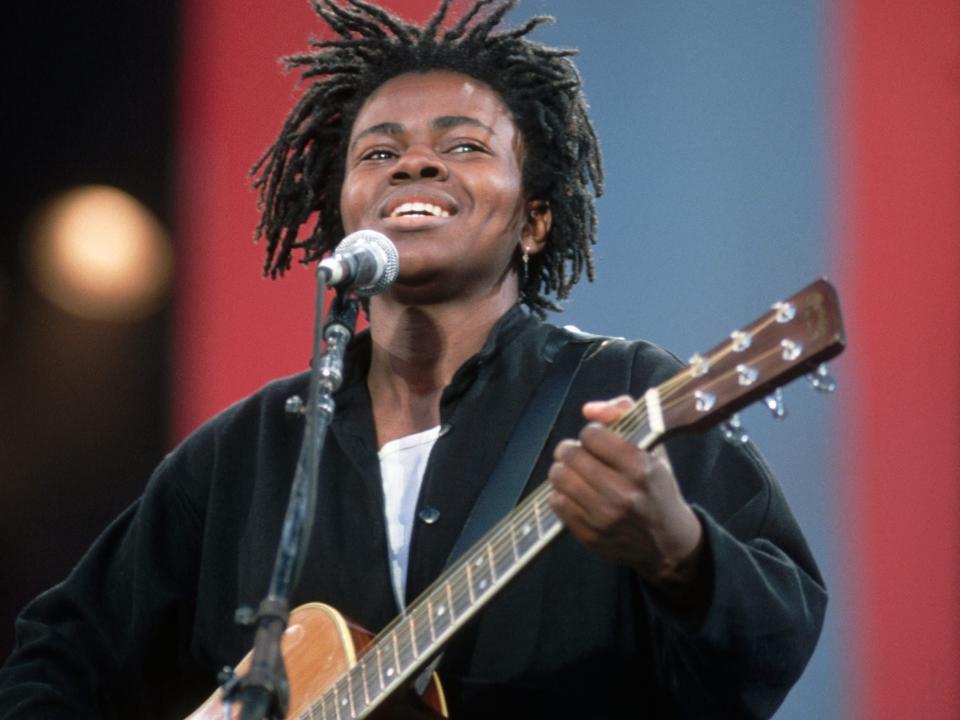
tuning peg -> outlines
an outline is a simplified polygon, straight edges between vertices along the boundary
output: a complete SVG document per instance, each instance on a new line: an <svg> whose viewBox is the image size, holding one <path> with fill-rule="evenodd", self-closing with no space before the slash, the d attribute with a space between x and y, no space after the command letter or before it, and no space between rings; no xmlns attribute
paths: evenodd
<svg viewBox="0 0 960 720"><path fill-rule="evenodd" d="M720 427L725 439L732 444L737 445L741 445L746 443L750 440L747 432L740 419L738 414L734 414L726 421L722 423Z"/></svg>
<svg viewBox="0 0 960 720"><path fill-rule="evenodd" d="M814 372L807 375L807 379L811 384L813 388L819 392L830 393L834 392L838 386L835 379L829 372L826 363L821 363Z"/></svg>
<svg viewBox="0 0 960 720"><path fill-rule="evenodd" d="M787 415L787 411L784 404L781 389L777 388L773 393L765 397L764 402L772 414L775 419L780 420L784 419Z"/></svg>

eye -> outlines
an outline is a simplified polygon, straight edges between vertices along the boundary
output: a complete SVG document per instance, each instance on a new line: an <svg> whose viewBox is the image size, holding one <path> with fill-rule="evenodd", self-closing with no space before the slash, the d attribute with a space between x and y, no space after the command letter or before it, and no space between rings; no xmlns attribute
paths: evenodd
<svg viewBox="0 0 960 720"><path fill-rule="evenodd" d="M448 152L459 154L465 154L484 151L484 147L478 143L471 141L461 141L451 147Z"/></svg>
<svg viewBox="0 0 960 720"><path fill-rule="evenodd" d="M394 151L384 148L375 148L363 153L360 157L360 161L371 160L375 161L380 160L384 160L396 157L396 153Z"/></svg>

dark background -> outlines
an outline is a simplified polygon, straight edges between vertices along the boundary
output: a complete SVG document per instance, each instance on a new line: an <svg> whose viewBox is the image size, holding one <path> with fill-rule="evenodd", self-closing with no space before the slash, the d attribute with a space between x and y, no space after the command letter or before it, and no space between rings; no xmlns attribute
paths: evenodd
<svg viewBox="0 0 960 720"><path fill-rule="evenodd" d="M83 320L66 314L36 295L26 275L21 255L30 215L47 199L78 184L105 183L126 190L152 210L170 231L172 196L178 2L83 0L74 3L16 3L3 23L3 190L0 199L0 508L0 659L8 654L13 642L13 617L29 599L64 576L104 525L137 496L165 448L168 308L144 320L128 323Z"/></svg>

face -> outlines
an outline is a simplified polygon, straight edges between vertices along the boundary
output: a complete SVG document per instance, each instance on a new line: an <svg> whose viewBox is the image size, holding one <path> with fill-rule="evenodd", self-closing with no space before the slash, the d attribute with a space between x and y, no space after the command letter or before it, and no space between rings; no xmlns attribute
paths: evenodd
<svg viewBox="0 0 960 720"><path fill-rule="evenodd" d="M525 198L522 185L522 139L506 107L492 88L466 75L444 71L401 75L385 83L366 100L353 125L346 160L346 173L341 192L341 212L346 233L366 228L382 231L396 243L400 257L400 277L391 292L419 293L422 297L463 296L517 289L516 258L525 248L531 255L540 250L549 225L549 211Z"/></svg>

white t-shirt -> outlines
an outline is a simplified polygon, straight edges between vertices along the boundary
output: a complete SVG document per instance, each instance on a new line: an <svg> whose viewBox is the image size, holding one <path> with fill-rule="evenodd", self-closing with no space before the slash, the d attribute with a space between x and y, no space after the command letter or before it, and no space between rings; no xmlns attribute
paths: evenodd
<svg viewBox="0 0 960 720"><path fill-rule="evenodd" d="M408 563L409 548L418 496L429 455L440 433L440 425L433 428L396 439L386 443L378 452L385 500L384 506L388 545L388 557L392 582L397 601L398 610L404 608L405 586Z"/></svg>

